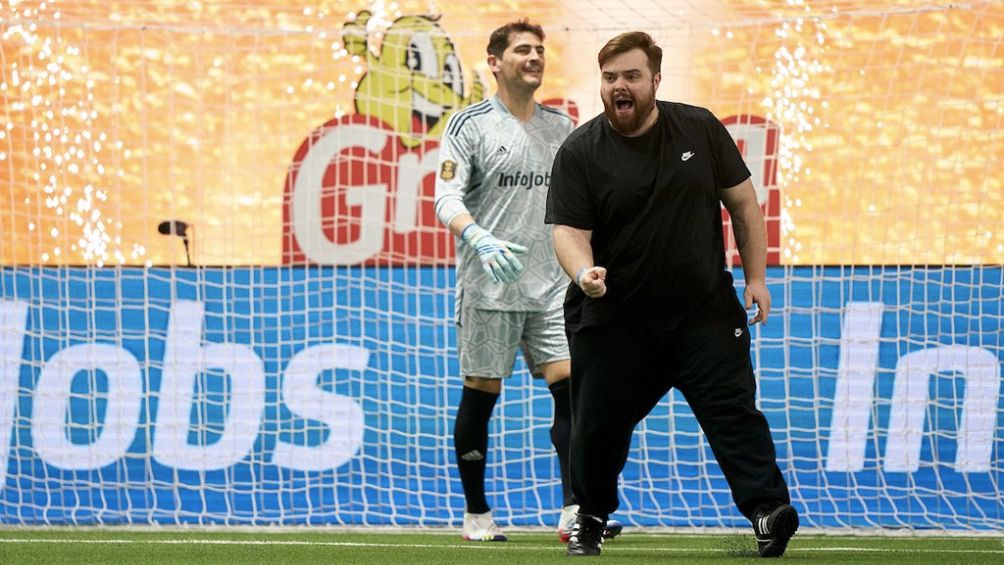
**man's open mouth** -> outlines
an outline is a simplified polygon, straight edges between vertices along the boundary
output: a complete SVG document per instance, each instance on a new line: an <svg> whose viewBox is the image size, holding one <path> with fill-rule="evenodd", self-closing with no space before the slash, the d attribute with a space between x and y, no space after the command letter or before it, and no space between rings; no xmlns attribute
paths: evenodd
<svg viewBox="0 0 1004 565"><path fill-rule="evenodd" d="M627 111L631 110L634 106L634 101L630 99L619 99L614 101L615 107L618 111Z"/></svg>
<svg viewBox="0 0 1004 565"><path fill-rule="evenodd" d="M438 122L442 118L444 111L443 105L434 103L430 101L416 91L412 91L412 133L417 134L424 134L431 130Z"/></svg>

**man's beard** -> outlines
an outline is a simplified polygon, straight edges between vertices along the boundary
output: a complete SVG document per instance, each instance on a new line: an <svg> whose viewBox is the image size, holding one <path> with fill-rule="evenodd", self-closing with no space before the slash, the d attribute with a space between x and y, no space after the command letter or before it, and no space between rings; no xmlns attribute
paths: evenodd
<svg viewBox="0 0 1004 565"><path fill-rule="evenodd" d="M643 124L655 107L655 102L654 93L645 95L638 97L631 96L634 102L634 110L630 115L624 116L618 116L616 112L616 105L615 101L618 97L612 92L609 100L603 96L604 113L612 127L619 133L626 135L634 134Z"/></svg>

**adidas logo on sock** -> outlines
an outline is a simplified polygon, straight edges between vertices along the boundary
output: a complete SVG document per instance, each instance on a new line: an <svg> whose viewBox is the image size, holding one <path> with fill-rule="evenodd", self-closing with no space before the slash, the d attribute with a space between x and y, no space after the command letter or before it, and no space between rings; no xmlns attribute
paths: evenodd
<svg viewBox="0 0 1004 565"><path fill-rule="evenodd" d="M478 450L473 450L460 456L461 459L465 461L478 461L484 459L484 455Z"/></svg>

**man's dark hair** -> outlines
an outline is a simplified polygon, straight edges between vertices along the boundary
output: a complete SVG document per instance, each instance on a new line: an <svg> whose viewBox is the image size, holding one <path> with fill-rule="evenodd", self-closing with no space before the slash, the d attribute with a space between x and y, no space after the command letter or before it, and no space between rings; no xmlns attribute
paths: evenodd
<svg viewBox="0 0 1004 565"><path fill-rule="evenodd" d="M516 34L526 32L534 34L543 42L545 38L544 31L540 25L530 23L528 19L525 18L520 20L508 23L492 32L487 48L487 54L501 58L505 49L509 46L512 36Z"/></svg>
<svg viewBox="0 0 1004 565"><path fill-rule="evenodd" d="M611 58L635 49L641 49L647 56L648 64L653 76L661 71L662 50L648 33L636 31L621 34L608 41L601 49L598 54L598 63L601 68Z"/></svg>

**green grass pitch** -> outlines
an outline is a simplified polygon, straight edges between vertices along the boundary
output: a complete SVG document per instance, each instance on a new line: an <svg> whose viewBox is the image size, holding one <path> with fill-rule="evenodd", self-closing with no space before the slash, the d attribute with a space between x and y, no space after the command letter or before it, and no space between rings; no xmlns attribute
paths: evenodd
<svg viewBox="0 0 1004 565"><path fill-rule="evenodd" d="M117 565L235 563L289 564L294 565L329 564L345 565L398 564L408 565L481 563L539 565L569 562L555 533L511 531L508 543L465 543L456 531L382 531L292 528L287 531L268 530L260 532L188 528L180 531L151 528L125 529L85 529L63 528L37 529L0 527L0 564L52 564L56 563ZM818 564L911 564L1004 563L1004 532L998 537L876 537L796 535L782 560ZM743 533L695 534L649 534L626 531L623 536L605 543L601 557L586 560L591 563L629 564L742 563L758 561L752 535Z"/></svg>

